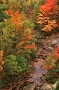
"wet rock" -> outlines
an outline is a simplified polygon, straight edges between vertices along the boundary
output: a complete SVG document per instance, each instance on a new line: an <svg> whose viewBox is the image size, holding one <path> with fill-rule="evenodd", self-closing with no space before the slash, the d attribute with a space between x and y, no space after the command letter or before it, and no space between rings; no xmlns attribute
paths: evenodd
<svg viewBox="0 0 59 90"><path fill-rule="evenodd" d="M37 86L36 85L35 83L32 83L28 84L25 88L24 86L23 90L35 90L33 89Z"/></svg>
<svg viewBox="0 0 59 90"><path fill-rule="evenodd" d="M48 47L48 49L51 53L53 50L53 48L52 47Z"/></svg>
<svg viewBox="0 0 59 90"><path fill-rule="evenodd" d="M47 83L44 83L41 88L41 90L53 90L52 85Z"/></svg>
<svg viewBox="0 0 59 90"><path fill-rule="evenodd" d="M39 56L38 54L36 58L45 59L47 57L43 54L39 54Z"/></svg>
<svg viewBox="0 0 59 90"><path fill-rule="evenodd" d="M54 40L51 44L51 47L55 48L59 41L58 40Z"/></svg>

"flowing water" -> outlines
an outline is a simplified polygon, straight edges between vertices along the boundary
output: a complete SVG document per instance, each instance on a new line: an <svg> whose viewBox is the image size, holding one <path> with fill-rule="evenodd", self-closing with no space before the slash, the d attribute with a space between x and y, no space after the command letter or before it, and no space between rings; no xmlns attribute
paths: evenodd
<svg viewBox="0 0 59 90"><path fill-rule="evenodd" d="M47 72L47 71L44 66L44 60L42 59L37 58L37 62L34 62L34 65L33 63L35 71L34 72L32 75L32 77L31 77L33 82L37 84L36 85L40 86L42 84L41 81L41 76L42 78L44 74L45 75Z"/></svg>

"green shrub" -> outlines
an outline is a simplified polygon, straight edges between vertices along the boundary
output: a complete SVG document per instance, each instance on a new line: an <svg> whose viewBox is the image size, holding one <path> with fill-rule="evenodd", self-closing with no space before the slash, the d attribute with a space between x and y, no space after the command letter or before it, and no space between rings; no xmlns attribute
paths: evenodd
<svg viewBox="0 0 59 90"><path fill-rule="evenodd" d="M45 78L46 78L47 82L51 83L55 83L59 77L59 62L58 60L55 66L52 70L49 70Z"/></svg>
<svg viewBox="0 0 59 90"><path fill-rule="evenodd" d="M40 0L40 4L44 4L46 0Z"/></svg>
<svg viewBox="0 0 59 90"><path fill-rule="evenodd" d="M34 14L33 19L34 23L37 23L37 15L39 11L39 3L36 2L34 5Z"/></svg>
<svg viewBox="0 0 59 90"><path fill-rule="evenodd" d="M19 65L20 67L21 65L22 71L23 71L27 69L28 65L27 59L26 59L23 57L18 56L17 59L16 59Z"/></svg>
<svg viewBox="0 0 59 90"><path fill-rule="evenodd" d="M19 66L16 60L16 56L14 55L9 55L5 60L5 62L4 69L7 75L13 75L18 74L22 71L21 66Z"/></svg>
<svg viewBox="0 0 59 90"><path fill-rule="evenodd" d="M55 73L52 71L48 71L48 73L45 77L47 82L50 83L54 84L56 82L57 78L57 76L53 74Z"/></svg>
<svg viewBox="0 0 59 90"><path fill-rule="evenodd" d="M33 50L32 51L30 54L31 58L32 61L36 56L36 53L38 48L37 47Z"/></svg>
<svg viewBox="0 0 59 90"><path fill-rule="evenodd" d="M6 5L0 4L0 22L4 20L5 19L6 17L6 19L11 17L4 12L4 11L8 9L8 5Z"/></svg>
<svg viewBox="0 0 59 90"><path fill-rule="evenodd" d="M12 54L10 55L9 56L5 58L4 71L5 71L7 75L16 75L26 70L26 72L29 68L29 66L27 61L28 60L23 57L17 56L16 56Z"/></svg>
<svg viewBox="0 0 59 90"><path fill-rule="evenodd" d="M25 20L23 24L23 26L30 28L34 28L35 25L31 19L27 19L29 20Z"/></svg>
<svg viewBox="0 0 59 90"><path fill-rule="evenodd" d="M4 84L3 80L0 80L0 90L2 90Z"/></svg>

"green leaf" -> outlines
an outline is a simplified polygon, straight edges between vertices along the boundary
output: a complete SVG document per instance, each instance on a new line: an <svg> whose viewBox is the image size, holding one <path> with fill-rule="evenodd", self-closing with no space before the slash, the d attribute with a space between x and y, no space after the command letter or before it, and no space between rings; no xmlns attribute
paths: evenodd
<svg viewBox="0 0 59 90"><path fill-rule="evenodd" d="M12 60L16 60L16 56L14 55L9 55L8 59L9 58Z"/></svg>

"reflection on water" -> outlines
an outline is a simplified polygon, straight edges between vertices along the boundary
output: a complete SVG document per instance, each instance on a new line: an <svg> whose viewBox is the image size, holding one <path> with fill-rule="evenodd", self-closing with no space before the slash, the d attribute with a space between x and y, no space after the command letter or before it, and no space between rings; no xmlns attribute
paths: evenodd
<svg viewBox="0 0 59 90"><path fill-rule="evenodd" d="M35 71L32 76L33 80L33 83L34 81L37 85L41 85L40 81L41 83L41 77L47 73L47 71L44 67L44 61L41 59L39 59L37 63L36 61L34 64L34 67Z"/></svg>

